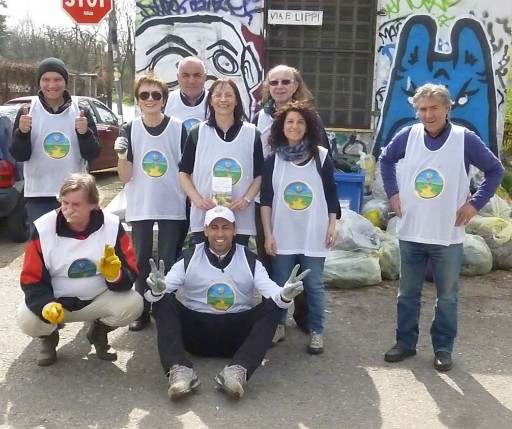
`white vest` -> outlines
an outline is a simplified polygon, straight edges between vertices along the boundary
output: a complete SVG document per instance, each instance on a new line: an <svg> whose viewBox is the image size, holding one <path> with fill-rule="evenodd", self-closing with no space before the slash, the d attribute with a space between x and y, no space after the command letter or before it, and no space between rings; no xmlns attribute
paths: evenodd
<svg viewBox="0 0 512 429"><path fill-rule="evenodd" d="M322 178L319 174L314 157L305 165L301 166L289 161L285 161L276 155L272 179L272 185L274 193L272 209L271 225L277 248L277 254L289 255L298 254L314 257L326 257L329 253L329 249L326 245L326 239L329 222L328 208L323 187ZM322 166L328 153L324 147L318 147L321 164Z"/></svg>
<svg viewBox="0 0 512 429"><path fill-rule="evenodd" d="M24 163L25 188L24 193L26 197L51 197L58 196L60 188L63 182L71 173L86 172L86 162L81 156L75 128L75 120L80 111L77 103L73 100L70 106L59 114L52 114L45 110L38 97L31 102L30 114L32 118L31 143L32 149L31 158Z"/></svg>
<svg viewBox="0 0 512 429"><path fill-rule="evenodd" d="M99 262L104 253L105 244L115 246L119 227L119 218L113 214L104 212L104 225L84 240L58 236L56 230L57 212L53 210L39 218L34 222L39 234L41 247L46 267L50 273L55 298L66 297L76 297L83 300L92 300L107 289L105 279L99 270Z"/></svg>
<svg viewBox="0 0 512 429"><path fill-rule="evenodd" d="M188 132L193 125L194 125L205 120L205 112L207 95L207 91L202 101L199 105L193 106L188 106L184 104L181 98L180 90L179 88L170 92L164 112L167 116L179 118L184 124Z"/></svg>
<svg viewBox="0 0 512 429"><path fill-rule="evenodd" d="M248 310L253 307L254 278L246 258L243 246L236 244L237 248L229 265L222 270L211 265L205 252L204 243L197 245L187 268L184 281L185 286L183 290L184 294L183 303L187 308L204 313L214 313L218 314L235 313Z"/></svg>
<svg viewBox="0 0 512 429"><path fill-rule="evenodd" d="M257 128L261 133L261 137L263 152L263 156L265 160L270 154L272 152L268 143L268 140L270 133L271 126L273 122L273 117L262 110L259 113L257 121Z"/></svg>
<svg viewBox="0 0 512 429"><path fill-rule="evenodd" d="M400 240L430 244L449 245L464 242L465 227L455 227L456 215L457 210L467 201L469 194L469 181L464 162L464 128L452 124L450 134L442 147L435 151L431 151L425 146L424 137L424 128L422 124L417 124L412 127L407 143L399 186L399 194L402 210L402 216L397 223L397 235Z"/></svg>
<svg viewBox="0 0 512 429"><path fill-rule="evenodd" d="M127 204L126 205L126 221L153 220L186 220L185 203L185 195L181 187L178 176L178 164L181 158L181 142L182 122L175 118L171 118L165 130L159 136L153 136L147 132L140 116L132 121L131 136L133 159L133 168L132 177L125 187Z"/></svg>
<svg viewBox="0 0 512 429"><path fill-rule="evenodd" d="M211 197L212 191L212 176L222 176L231 175L233 184L231 197L232 201L243 197L253 180L253 165L254 143L256 127L245 121L234 141L229 142L223 141L217 134L215 128L203 122L199 127L195 161L192 177L193 184L200 195L207 198ZM234 212L236 224L237 234L252 235L256 234L254 214L254 201L245 210ZM196 232L203 231L205 212L192 204L191 209L190 221L191 231Z"/></svg>

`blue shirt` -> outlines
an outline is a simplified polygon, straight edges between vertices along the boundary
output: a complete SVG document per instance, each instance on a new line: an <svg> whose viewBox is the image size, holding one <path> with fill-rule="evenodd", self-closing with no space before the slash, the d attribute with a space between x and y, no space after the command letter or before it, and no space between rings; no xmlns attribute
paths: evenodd
<svg viewBox="0 0 512 429"><path fill-rule="evenodd" d="M464 138L464 161L467 173L471 164L484 173L484 179L469 201L479 211L490 199L494 194L501 182L504 171L504 169L499 159L488 149L480 138L472 131L465 129ZM404 158L411 127L411 126L402 129L393 137L391 141L384 149L379 159L384 187L386 193L389 199L399 192L396 176L396 164L399 160ZM442 132L435 137L431 136L428 132L424 131L424 139L426 147L430 150L435 151L442 147L450 134L452 124L448 121Z"/></svg>

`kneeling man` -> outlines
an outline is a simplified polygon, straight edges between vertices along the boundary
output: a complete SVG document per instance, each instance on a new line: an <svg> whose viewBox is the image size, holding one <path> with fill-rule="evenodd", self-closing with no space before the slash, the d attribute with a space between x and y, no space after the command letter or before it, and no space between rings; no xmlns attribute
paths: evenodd
<svg viewBox="0 0 512 429"><path fill-rule="evenodd" d="M21 331L32 337L41 337L42 346L36 362L40 366L52 365L57 359L56 347L59 341L58 325L62 323L81 322L92 322L87 334L88 341L95 347L98 359L114 361L118 356L110 350L107 334L118 327L127 325L141 315L143 308L142 297L131 289L137 274L134 251L130 239L117 217L98 208L99 193L93 176L83 173L74 173L66 179L60 189L59 198L61 207L42 216L34 222L35 229L26 250L23 268L21 274L21 286L26 298L19 308L17 321Z"/></svg>

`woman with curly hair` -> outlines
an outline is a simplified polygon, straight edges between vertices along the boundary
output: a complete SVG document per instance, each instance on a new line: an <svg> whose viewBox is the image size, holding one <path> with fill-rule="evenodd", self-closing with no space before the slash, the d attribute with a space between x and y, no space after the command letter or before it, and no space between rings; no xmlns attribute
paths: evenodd
<svg viewBox="0 0 512 429"><path fill-rule="evenodd" d="M336 241L336 218L339 206L333 174L333 165L326 149L320 146L321 139L317 111L308 102L290 102L277 112L272 124L269 137L269 142L272 153L265 161L263 170L261 196L261 215L265 239L265 250L272 258L273 280L279 285L283 286L297 260L303 270L312 270L304 279L304 287L309 311L308 320L310 339L308 350L309 354L319 354L323 352L323 344L325 297L323 274L325 258ZM283 338L287 312L283 312L279 328Z"/></svg>

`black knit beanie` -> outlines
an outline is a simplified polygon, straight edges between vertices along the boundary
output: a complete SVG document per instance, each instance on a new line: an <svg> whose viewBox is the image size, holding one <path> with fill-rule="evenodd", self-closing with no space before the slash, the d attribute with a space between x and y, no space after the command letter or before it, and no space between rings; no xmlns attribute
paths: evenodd
<svg viewBox="0 0 512 429"><path fill-rule="evenodd" d="M56 72L60 74L64 79L67 85L68 81L68 72L66 66L62 60L53 57L49 57L40 62L37 71L37 82L39 83L42 75L47 72Z"/></svg>

